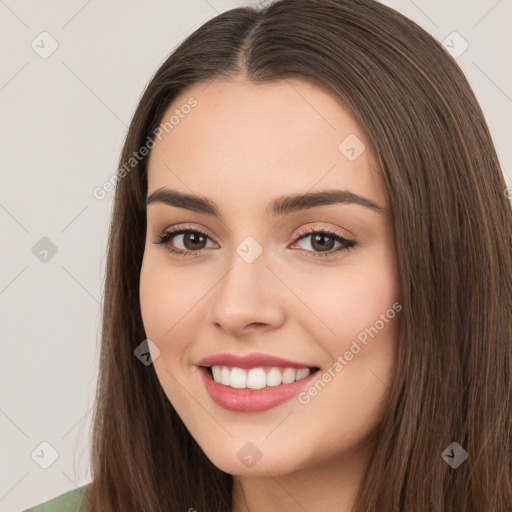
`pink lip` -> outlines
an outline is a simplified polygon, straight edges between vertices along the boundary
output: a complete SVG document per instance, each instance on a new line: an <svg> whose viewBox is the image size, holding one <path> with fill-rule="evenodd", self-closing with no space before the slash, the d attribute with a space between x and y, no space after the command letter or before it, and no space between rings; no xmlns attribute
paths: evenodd
<svg viewBox="0 0 512 512"><path fill-rule="evenodd" d="M242 356L228 353L221 353L203 359L197 363L197 366L201 366L208 367L217 365L242 368L247 369L258 367L270 366L277 367L306 368L312 368L315 366L294 361L284 359L261 353L255 353Z"/></svg>
<svg viewBox="0 0 512 512"><path fill-rule="evenodd" d="M307 377L289 384L283 384L276 386L263 388L258 390L244 389L237 389L217 383L210 375L208 369L200 366L199 370L207 391L214 402L225 409L237 412L244 412L248 413L265 411L281 404L295 396L299 393L317 377L317 372L312 373Z"/></svg>

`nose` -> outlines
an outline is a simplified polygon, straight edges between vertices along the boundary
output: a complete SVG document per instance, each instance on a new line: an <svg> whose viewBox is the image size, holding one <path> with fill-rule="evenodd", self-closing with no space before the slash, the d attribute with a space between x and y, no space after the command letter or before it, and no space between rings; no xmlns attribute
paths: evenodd
<svg viewBox="0 0 512 512"><path fill-rule="evenodd" d="M270 270L267 266L269 262L264 253L251 263L246 262L236 252L230 261L231 265L228 271L212 291L209 319L217 328L221 328L233 336L241 336L256 331L260 332L277 328L285 321L285 287L277 277L274 269Z"/></svg>

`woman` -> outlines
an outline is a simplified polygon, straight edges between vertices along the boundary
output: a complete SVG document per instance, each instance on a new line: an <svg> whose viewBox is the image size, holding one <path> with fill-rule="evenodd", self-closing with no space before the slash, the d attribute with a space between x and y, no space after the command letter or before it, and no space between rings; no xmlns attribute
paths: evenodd
<svg viewBox="0 0 512 512"><path fill-rule="evenodd" d="M485 120L465 77L440 44L410 20L372 0L282 0L260 10L242 7L220 14L193 33L165 61L147 87L132 120L120 161L107 262L100 371L92 446L92 484L80 490L81 511L326 511L504 512L512 509L511 450L512 215L504 179Z"/></svg>

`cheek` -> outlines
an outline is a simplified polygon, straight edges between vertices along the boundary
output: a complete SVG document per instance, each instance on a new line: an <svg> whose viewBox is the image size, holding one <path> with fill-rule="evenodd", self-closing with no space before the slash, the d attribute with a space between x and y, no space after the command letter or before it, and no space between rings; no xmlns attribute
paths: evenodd
<svg viewBox="0 0 512 512"><path fill-rule="evenodd" d="M184 381L187 376L183 370L187 365L187 357L191 336L185 329L191 308L194 303L194 289L180 282L179 272L169 272L168 268L160 263L154 264L150 257L143 261L140 278L139 293L141 312L146 337L152 341L159 349L159 355L154 361L153 367L162 387L174 407L182 410L186 403L182 394L182 388L178 383Z"/></svg>
<svg viewBox="0 0 512 512"><path fill-rule="evenodd" d="M194 303L194 296L198 295L198 291L194 291L194 287L188 286L180 280L179 272L169 272L160 264L154 264L151 258L143 259L139 287L139 295L142 318L146 336L156 344L164 357L170 351L175 353L181 350L184 344L179 342L183 337L179 335L179 330L191 309Z"/></svg>
<svg viewBox="0 0 512 512"><path fill-rule="evenodd" d="M343 436L354 435L354 442L370 433L383 412L382 408L391 377L397 333L397 318L401 309L397 288L396 273L391 254L385 251L375 252L366 258L361 258L353 264L340 265L338 271L315 275L315 285L301 290L304 300L315 314L304 315L302 322L305 330L313 336L330 356L333 365L325 372L325 390L317 393L317 389L324 389L323 385L316 386L304 399L314 401L317 412L322 418L328 418L331 425L343 425ZM330 435L327 426L324 435Z"/></svg>
<svg viewBox="0 0 512 512"><path fill-rule="evenodd" d="M346 350L345 345L350 345L351 340L377 323L377 329L382 332L381 338L391 335L391 321L382 323L381 315L385 315L385 320L395 317L395 312L392 308L393 304L398 301L395 272L392 258L385 253L377 257L354 259L345 265L341 265L335 270L323 273L317 272L314 277L314 283L309 280L297 280L294 282L303 284L294 288L311 313L303 316L304 322L308 322L309 331L313 329L318 340L327 340L329 351L332 356Z"/></svg>
<svg viewBox="0 0 512 512"><path fill-rule="evenodd" d="M332 366L330 374L325 377L329 382L316 401L319 414L330 418L333 424L345 426L344 434L351 433L356 437L370 433L383 413L383 406L391 377L397 333L397 321L401 307L397 290L396 273L391 256L381 253L379 258L366 261L361 260L358 264L342 267L336 277L317 284L313 289L315 294L311 303L317 305L319 313L332 332L330 336L325 334L325 326L321 327L325 335L317 338L323 340L324 347L337 364ZM321 286L330 293L324 294L318 293ZM340 406L333 408L332 403L336 403Z"/></svg>
<svg viewBox="0 0 512 512"><path fill-rule="evenodd" d="M168 316L170 311L167 304L169 297L160 274L155 267L150 266L145 258L142 266L139 287L139 295L142 318L146 334L150 339L155 338L155 340L161 338L166 329L169 329L171 319L169 315L169 324L165 327L164 320L163 311L167 309Z"/></svg>

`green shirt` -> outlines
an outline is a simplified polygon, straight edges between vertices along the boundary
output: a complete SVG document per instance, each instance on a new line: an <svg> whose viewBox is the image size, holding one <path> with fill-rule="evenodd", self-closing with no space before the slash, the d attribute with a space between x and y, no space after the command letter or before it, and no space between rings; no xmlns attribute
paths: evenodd
<svg viewBox="0 0 512 512"><path fill-rule="evenodd" d="M25 512L76 512L82 500L87 485L60 495L53 499L37 506L24 511Z"/></svg>

